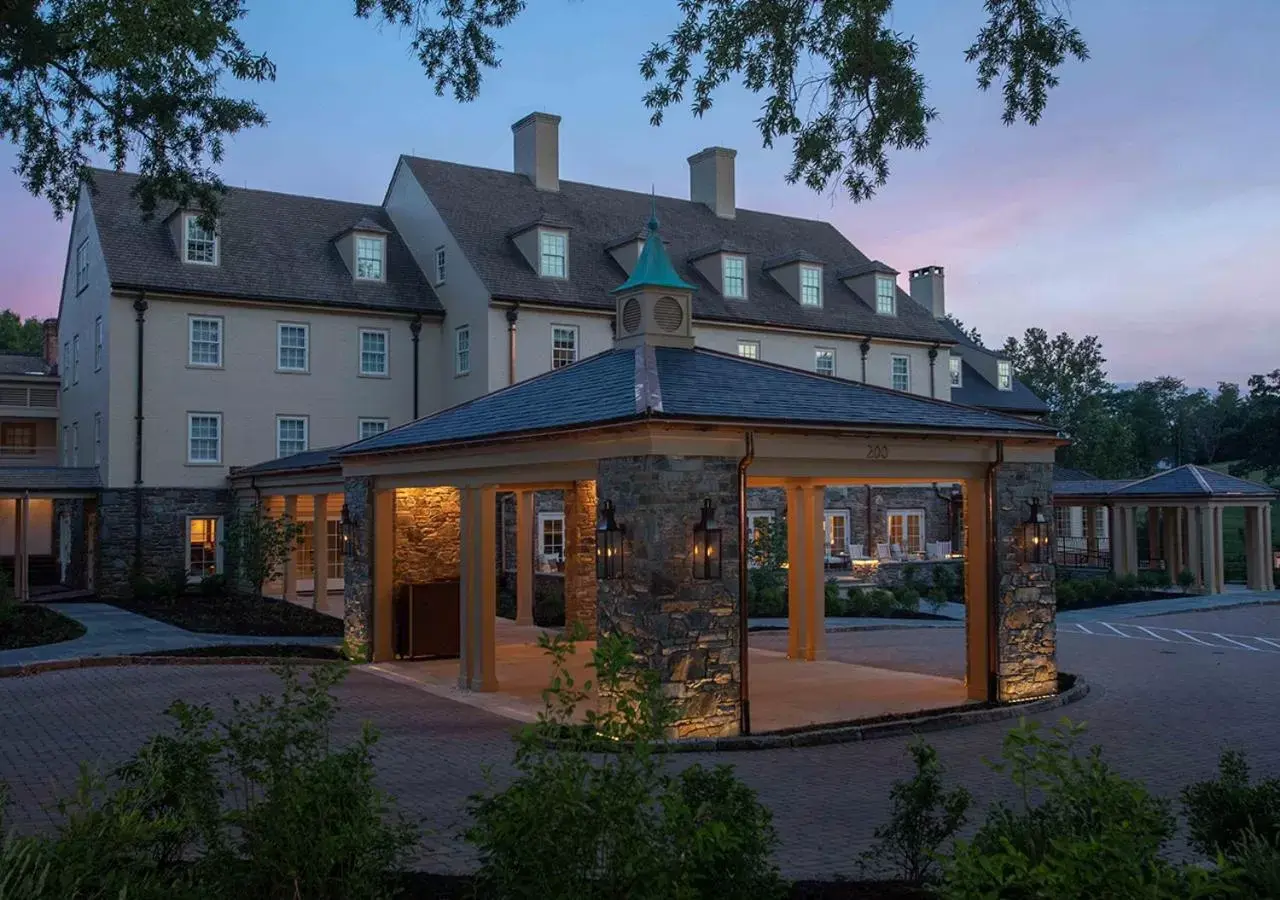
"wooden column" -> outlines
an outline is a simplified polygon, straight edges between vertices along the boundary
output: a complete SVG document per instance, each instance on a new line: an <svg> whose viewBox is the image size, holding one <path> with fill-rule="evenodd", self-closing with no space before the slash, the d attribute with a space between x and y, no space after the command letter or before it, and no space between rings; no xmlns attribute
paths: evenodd
<svg viewBox="0 0 1280 900"><path fill-rule="evenodd" d="M1097 507L1085 506L1082 514L1084 518L1083 528L1086 542L1086 559L1093 560L1097 558L1098 550Z"/></svg>
<svg viewBox="0 0 1280 900"><path fill-rule="evenodd" d="M1125 546L1123 522L1123 511L1119 506L1113 505L1109 508L1109 547L1111 558L1111 567L1114 575L1119 576L1124 573L1123 558Z"/></svg>
<svg viewBox="0 0 1280 900"><path fill-rule="evenodd" d="M496 489L486 486L479 488L464 488L461 492L461 539L460 558L461 580L461 618L462 640L459 675L459 686L465 689L488 692L497 691L495 622L496 614L496 581L491 567L496 554Z"/></svg>
<svg viewBox="0 0 1280 900"><path fill-rule="evenodd" d="M788 566L788 607L789 629L788 656L792 659L813 660L825 657L824 561L825 547L822 539L825 487L795 484L787 486Z"/></svg>
<svg viewBox="0 0 1280 900"><path fill-rule="evenodd" d="M297 581L297 557L300 548L295 545L287 556L284 567L283 599L287 602L296 602L298 598ZM287 495L284 499L284 516L291 522L297 522L297 495Z"/></svg>
<svg viewBox="0 0 1280 900"><path fill-rule="evenodd" d="M1162 509L1160 514L1161 526L1161 557L1164 563L1165 570L1169 573L1171 578L1176 580L1178 570L1177 563L1178 549L1176 527L1177 509L1167 507Z"/></svg>
<svg viewBox="0 0 1280 900"><path fill-rule="evenodd" d="M1139 570L1139 561L1137 531L1137 523L1138 507L1130 507L1125 510L1126 531L1125 574L1136 575Z"/></svg>
<svg viewBox="0 0 1280 900"><path fill-rule="evenodd" d="M313 544L313 589L312 608L315 609L323 605L327 606L328 557L327 524L327 494L321 493L312 496L313 509L312 522Z"/></svg>
<svg viewBox="0 0 1280 900"><path fill-rule="evenodd" d="M30 600L29 557L30 505L30 496L25 494L15 500L14 563L14 589L17 602L24 602Z"/></svg>
<svg viewBox="0 0 1280 900"><path fill-rule="evenodd" d="M516 490L516 527L515 531L516 551L516 625L534 625L533 610L535 576L533 559L534 525L534 492L529 490Z"/></svg>
<svg viewBox="0 0 1280 900"><path fill-rule="evenodd" d="M1202 583L1205 591L1210 594L1217 593L1218 578L1215 564L1217 557L1215 530L1215 518L1212 508L1206 505L1197 508L1199 549L1202 571Z"/></svg>
<svg viewBox="0 0 1280 900"><path fill-rule="evenodd" d="M1201 537L1199 507L1186 507L1183 511L1185 516L1186 532L1187 566L1195 578L1194 585L1202 590L1204 586L1203 574L1204 570L1201 555L1203 543Z"/></svg>
<svg viewBox="0 0 1280 900"><path fill-rule="evenodd" d="M380 490L374 492L372 550L372 599L374 627L373 662L391 661L394 657L393 632L394 551L395 533L395 490Z"/></svg>
<svg viewBox="0 0 1280 900"><path fill-rule="evenodd" d="M1244 507L1244 542L1246 569L1246 587L1252 591L1265 590L1265 578L1262 571L1261 514L1261 507Z"/></svg>
<svg viewBox="0 0 1280 900"><path fill-rule="evenodd" d="M1268 590L1276 590L1272 537L1273 531L1273 506L1268 502L1262 509L1262 538L1265 551L1264 569L1266 576Z"/></svg>
<svg viewBox="0 0 1280 900"><path fill-rule="evenodd" d="M964 481L965 564L966 690L968 699L980 701L995 700L990 691L992 666L993 640L990 625L991 599L988 578L988 545L992 537L989 532L983 479L972 479Z"/></svg>
<svg viewBox="0 0 1280 900"><path fill-rule="evenodd" d="M1223 542L1223 508L1218 505L1212 508L1214 526L1213 533L1215 552L1216 593L1224 593L1226 584L1225 577L1225 564Z"/></svg>
<svg viewBox="0 0 1280 900"><path fill-rule="evenodd" d="M803 658L809 661L826 659L825 620L825 570L826 542L824 533L825 519L825 485L811 485L806 488L806 515L808 519L807 537L809 542L806 551L805 562L812 575L805 601L806 633L808 640L803 650Z"/></svg>
<svg viewBox="0 0 1280 900"><path fill-rule="evenodd" d="M1160 508L1152 506L1147 506L1147 538L1149 567L1154 567L1156 560L1161 558ZM1137 559L1135 555L1135 571L1137 568Z"/></svg>

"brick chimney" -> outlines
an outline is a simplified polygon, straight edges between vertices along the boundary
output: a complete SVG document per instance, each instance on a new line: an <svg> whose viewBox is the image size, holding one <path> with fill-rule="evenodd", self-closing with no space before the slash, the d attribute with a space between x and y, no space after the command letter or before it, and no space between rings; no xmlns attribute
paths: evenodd
<svg viewBox="0 0 1280 900"><path fill-rule="evenodd" d="M51 368L56 369L58 364L58 347L59 326L57 318L50 318L43 321L42 325L43 335L43 350L42 355L44 360Z"/></svg>
<svg viewBox="0 0 1280 900"><path fill-rule="evenodd" d="M511 126L513 131L514 171L527 177L539 191L559 192L558 159L558 128L561 118L556 115L534 111Z"/></svg>
<svg viewBox="0 0 1280 900"><path fill-rule="evenodd" d="M946 313L944 283L944 270L942 266L933 265L910 271L910 294L913 300L930 312L937 319L943 319Z"/></svg>
<svg viewBox="0 0 1280 900"><path fill-rule="evenodd" d="M735 150L719 147L709 147L688 158L690 177L690 201L708 206L718 217L730 219L735 218L736 210L735 187Z"/></svg>

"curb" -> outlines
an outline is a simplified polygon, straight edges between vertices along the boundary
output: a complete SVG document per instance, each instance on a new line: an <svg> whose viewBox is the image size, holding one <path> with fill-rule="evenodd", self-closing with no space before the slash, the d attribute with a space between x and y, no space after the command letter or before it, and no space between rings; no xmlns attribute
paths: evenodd
<svg viewBox="0 0 1280 900"><path fill-rule="evenodd" d="M118 656L87 657L55 660L0 666L0 678L32 676L49 672L79 669L120 667L129 666L187 666L210 665L272 665L282 663L301 663L309 665L347 665L349 661L299 657L238 656L234 657L180 657L122 655Z"/></svg>

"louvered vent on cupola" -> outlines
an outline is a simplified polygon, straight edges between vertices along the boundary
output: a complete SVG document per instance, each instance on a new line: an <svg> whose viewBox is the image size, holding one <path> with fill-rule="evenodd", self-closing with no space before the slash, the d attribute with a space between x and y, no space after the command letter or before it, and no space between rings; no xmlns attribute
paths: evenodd
<svg viewBox="0 0 1280 900"><path fill-rule="evenodd" d="M616 344L623 347L645 344L693 348L694 344L691 311L693 287L677 274L666 252L659 233L655 199L644 247L629 278L613 292L617 298L615 329Z"/></svg>

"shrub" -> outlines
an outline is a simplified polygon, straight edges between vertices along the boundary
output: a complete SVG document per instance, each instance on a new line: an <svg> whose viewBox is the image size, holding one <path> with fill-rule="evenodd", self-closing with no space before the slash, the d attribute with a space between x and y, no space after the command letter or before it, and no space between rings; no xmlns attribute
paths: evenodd
<svg viewBox="0 0 1280 900"><path fill-rule="evenodd" d="M1055 585L1056 602L1059 609L1070 609L1083 603L1080 583L1069 580L1060 580Z"/></svg>
<svg viewBox="0 0 1280 900"><path fill-rule="evenodd" d="M1249 765L1239 751L1228 750L1223 752L1219 760L1217 778L1195 783L1183 789L1181 796L1188 823L1190 842L1200 852L1211 857L1221 854L1231 857L1251 833L1258 839L1280 849L1280 779L1274 778L1251 782Z"/></svg>
<svg viewBox="0 0 1280 900"><path fill-rule="evenodd" d="M891 810L889 821L875 829L876 844L861 855L860 864L865 870L875 863L892 862L900 878L916 885L922 884L931 876L939 849L963 827L971 800L969 793L962 786L946 791L942 783L943 770L934 747L918 739L908 747L916 770L912 779L895 781L890 790Z"/></svg>
<svg viewBox="0 0 1280 900"><path fill-rule="evenodd" d="M1172 575L1168 569L1163 568L1150 571L1152 586L1159 589L1165 589L1170 587L1173 582Z"/></svg>
<svg viewBox="0 0 1280 900"><path fill-rule="evenodd" d="M1184 594L1189 593L1191 589L1195 584L1196 578L1193 572L1188 568L1184 568L1178 573L1177 580L1178 586L1182 588Z"/></svg>
<svg viewBox="0 0 1280 900"><path fill-rule="evenodd" d="M859 617L887 617L893 612L895 601L894 593L882 588L851 588L848 597L847 615Z"/></svg>
<svg viewBox="0 0 1280 900"><path fill-rule="evenodd" d="M918 592L923 586L918 583L920 567L916 564L912 563L907 563L902 566L901 573L901 584L906 587L916 589Z"/></svg>
<svg viewBox="0 0 1280 900"><path fill-rule="evenodd" d="M824 608L826 617L842 617L848 615L849 604L846 598L842 595L838 582L833 578L828 578L824 586Z"/></svg>
<svg viewBox="0 0 1280 900"><path fill-rule="evenodd" d="M787 591L785 587L769 584L760 589L753 590L749 585L748 592L748 607L749 615L764 617L785 617L788 613Z"/></svg>
<svg viewBox="0 0 1280 900"><path fill-rule="evenodd" d="M914 613L919 611L920 597L919 591L905 584L891 589L891 594L893 598L892 608L903 612Z"/></svg>
<svg viewBox="0 0 1280 900"><path fill-rule="evenodd" d="M935 565L933 569L933 586L930 592L930 597L942 602L948 602L958 599L963 599L962 582L954 568L948 565Z"/></svg>
<svg viewBox="0 0 1280 900"><path fill-rule="evenodd" d="M225 576L221 574L207 576L200 581L199 588L201 596L207 599L217 599L226 597L227 593L227 584Z"/></svg>
<svg viewBox="0 0 1280 900"><path fill-rule="evenodd" d="M1137 591L1140 585L1138 574L1132 573L1127 573L1114 580L1116 591L1120 598L1125 597Z"/></svg>
<svg viewBox="0 0 1280 900"><path fill-rule="evenodd" d="M6 628L11 625L18 615L16 596L9 573L0 571L0 628Z"/></svg>
<svg viewBox="0 0 1280 900"><path fill-rule="evenodd" d="M558 588L542 584L535 578L535 586L533 615L536 624L543 627L562 627L565 623L565 600L562 586Z"/></svg>

